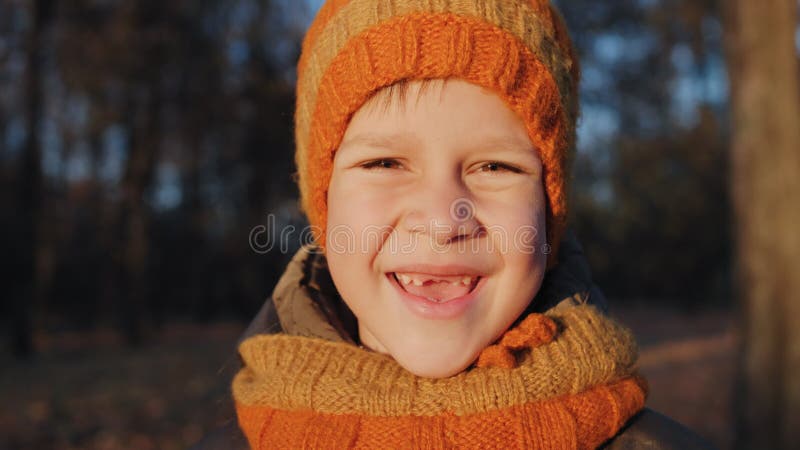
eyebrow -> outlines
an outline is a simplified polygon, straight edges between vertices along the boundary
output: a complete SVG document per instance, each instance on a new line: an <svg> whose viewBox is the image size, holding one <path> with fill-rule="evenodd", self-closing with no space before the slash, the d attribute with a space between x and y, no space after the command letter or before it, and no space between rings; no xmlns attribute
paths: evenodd
<svg viewBox="0 0 800 450"><path fill-rule="evenodd" d="M402 132L391 134L369 133L361 133L342 142L338 150L354 145L363 145L374 148L395 149L399 147L414 146L418 146L420 141L413 133ZM469 146L471 150L477 150L489 148L496 151L502 151L519 153L535 151L535 147L528 139L522 140L506 135L501 135L491 136L491 135L474 140Z"/></svg>
<svg viewBox="0 0 800 450"><path fill-rule="evenodd" d="M489 148L495 151L502 151L520 153L527 153L535 150L535 146L527 138L522 140L506 135L500 135L496 136L488 136L484 138L475 140L473 144L470 145L471 148L476 150Z"/></svg>
<svg viewBox="0 0 800 450"><path fill-rule="evenodd" d="M350 138L340 144L339 151L343 148L355 145L363 145L375 148L393 149L399 147L414 145L419 145L419 140L414 134L403 132L401 133L388 134L370 133L362 133Z"/></svg>

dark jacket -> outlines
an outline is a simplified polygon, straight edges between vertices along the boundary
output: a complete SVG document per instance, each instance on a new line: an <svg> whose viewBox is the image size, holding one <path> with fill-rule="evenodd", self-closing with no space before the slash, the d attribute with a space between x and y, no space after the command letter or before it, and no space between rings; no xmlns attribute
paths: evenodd
<svg viewBox="0 0 800 450"><path fill-rule="evenodd" d="M239 342L253 335L286 332L290 334L354 342L357 335L355 318L338 295L331 279L323 256L301 250L291 261L273 293L267 300L243 334ZM557 306L573 304L590 303L607 312L606 301L600 290L592 283L590 273L581 249L574 237L568 233L559 253L559 263L548 273L536 298L527 312L542 312ZM640 449L667 450L676 449L689 450L714 448L701 438L680 424L652 410L646 408L631 419L621 432L602 447L609 450ZM200 450L223 449L247 449L248 445L234 418L228 424L214 431L192 448ZM230 368L230 377L239 366Z"/></svg>

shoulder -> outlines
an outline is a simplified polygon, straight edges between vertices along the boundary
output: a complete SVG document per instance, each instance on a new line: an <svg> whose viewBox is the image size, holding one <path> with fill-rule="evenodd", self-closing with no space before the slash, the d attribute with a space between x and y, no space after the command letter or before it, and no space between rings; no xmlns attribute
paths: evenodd
<svg viewBox="0 0 800 450"><path fill-rule="evenodd" d="M700 450L715 449L712 445L698 435L679 423L655 411L646 408L633 417L620 433L605 444L602 448L608 450L679 450Z"/></svg>
<svg viewBox="0 0 800 450"><path fill-rule="evenodd" d="M191 446L189 450L245 450L249 448L246 438L239 428L236 418L204 435L200 441ZM267 334L280 333L282 330L272 297L268 297L257 314L242 334L238 341L240 343L249 337L259 334ZM237 363L228 367L222 372L223 376L232 379L234 374L241 368L241 364Z"/></svg>
<svg viewBox="0 0 800 450"><path fill-rule="evenodd" d="M190 450L245 450L250 448L244 435L240 430L237 421L232 421L214 430L197 443L190 447Z"/></svg>
<svg viewBox="0 0 800 450"><path fill-rule="evenodd" d="M252 336L258 334L273 334L283 332L282 328L272 296L269 296L266 300L259 311L239 338L239 343Z"/></svg>

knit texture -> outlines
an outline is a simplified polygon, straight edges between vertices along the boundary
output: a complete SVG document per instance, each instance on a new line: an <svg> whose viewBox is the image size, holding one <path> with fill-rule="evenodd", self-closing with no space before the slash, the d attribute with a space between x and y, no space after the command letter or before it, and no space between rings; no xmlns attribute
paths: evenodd
<svg viewBox="0 0 800 450"><path fill-rule="evenodd" d="M296 116L296 160L302 207L313 226L315 241L324 248L327 211L327 189L331 177L333 156L340 143L352 114L380 89L402 80L446 78L459 78L494 91L524 122L530 138L542 158L547 205L547 237L552 249L548 262L553 265L566 221L568 168L575 140L575 124L578 111L576 94L579 75L577 60L563 21L557 12L544 0L330 0L322 7L305 38L298 67Z"/></svg>
<svg viewBox="0 0 800 450"><path fill-rule="evenodd" d="M513 335L504 343L515 361L509 366L497 366L490 362L445 379L421 378L406 371L388 356L370 352L346 343L290 335L255 336L241 343L240 352L245 366L234 379L233 390L240 425L253 448L594 448L617 433L627 420L644 406L646 388L643 380L635 375L636 348L631 333L589 306L576 306L534 317L505 333Z"/></svg>

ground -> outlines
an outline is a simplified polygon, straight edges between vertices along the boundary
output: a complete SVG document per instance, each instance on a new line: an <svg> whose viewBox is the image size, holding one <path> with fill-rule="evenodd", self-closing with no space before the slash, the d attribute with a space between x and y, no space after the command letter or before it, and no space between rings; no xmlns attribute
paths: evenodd
<svg viewBox="0 0 800 450"><path fill-rule="evenodd" d="M228 380L237 364L233 349L244 325L233 323L217 323L209 325L172 324L159 333L151 333L148 343L137 349L130 349L121 344L112 329L88 333L64 332L37 337L37 342L43 350L34 360L24 363L14 362L8 355L0 354L0 399L0 449L184 449L210 430L235 417L228 393ZM615 312L620 320L633 329L640 344L640 366L650 385L649 406L685 424L723 450L732 447L732 395L736 336L731 314L726 312L680 313L667 308L633 307Z"/></svg>

